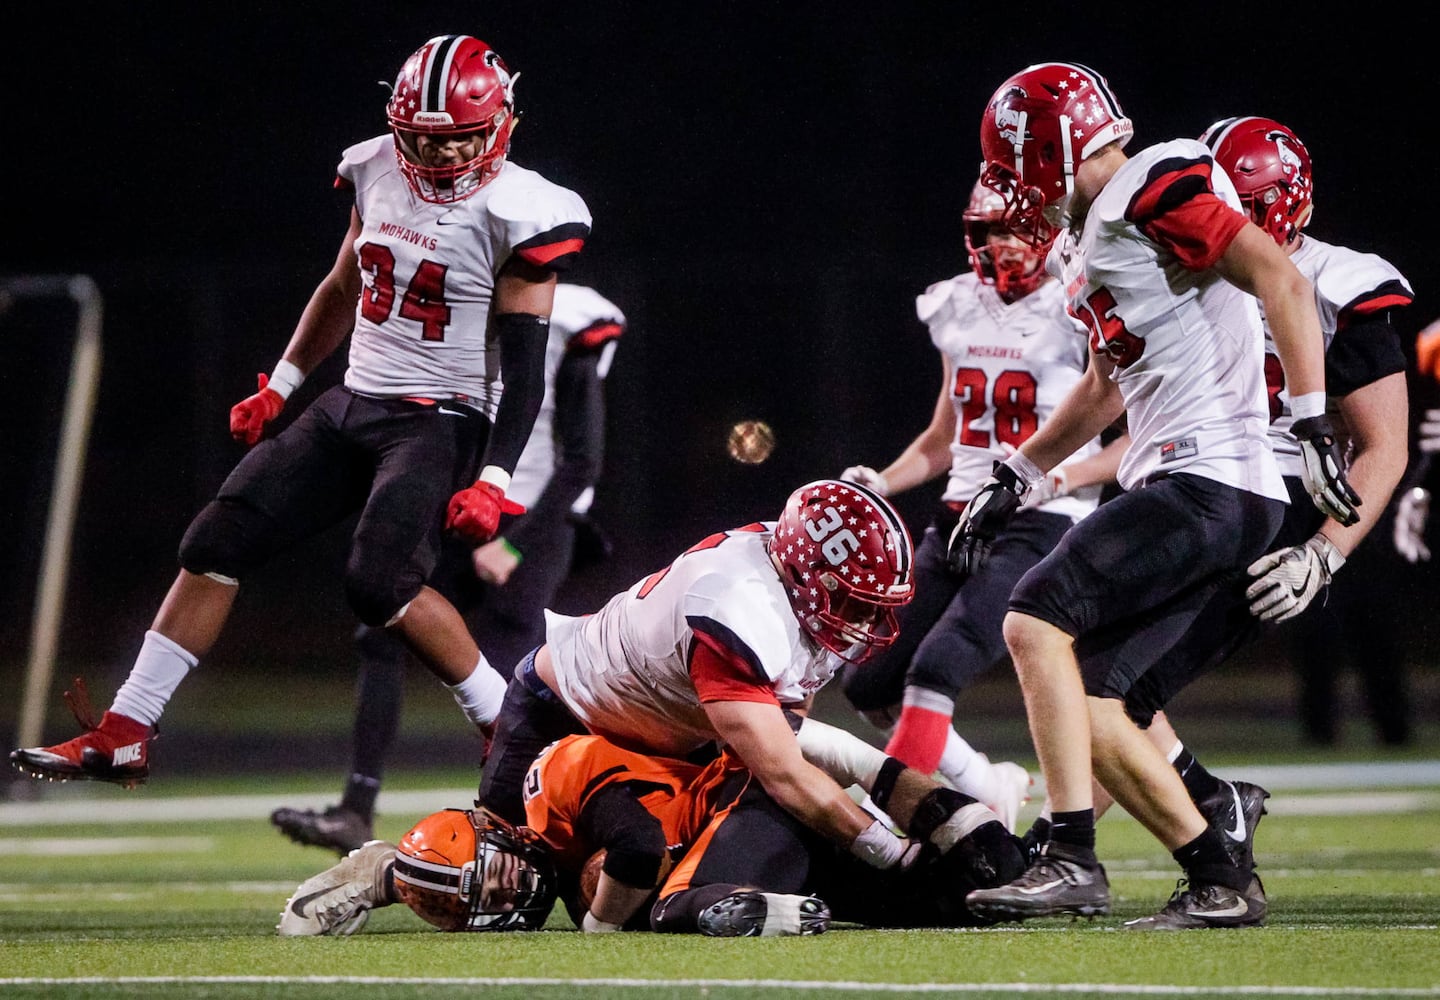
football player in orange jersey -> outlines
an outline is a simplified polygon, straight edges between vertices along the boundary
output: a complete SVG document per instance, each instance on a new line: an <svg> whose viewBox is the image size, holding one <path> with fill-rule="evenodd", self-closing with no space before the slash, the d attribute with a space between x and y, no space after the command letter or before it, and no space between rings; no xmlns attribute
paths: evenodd
<svg viewBox="0 0 1440 1000"><path fill-rule="evenodd" d="M805 826L777 805L736 757L726 751L705 765L639 754L592 735L567 736L543 750L525 777L525 826L516 826L485 810L445 810L422 819L396 846L373 842L299 887L282 912L278 931L285 936L355 933L374 907L405 901L420 917L445 930L536 929L558 891L576 925L587 932L646 929L713 936L779 936L823 933L832 919L889 927L954 926L981 923L963 905L968 890L1004 881L1024 868L1020 844L994 813L970 797L939 785L846 732L835 730L826 735L832 762L907 828L915 848L907 864L885 871L877 870ZM585 868L598 855L604 858L594 885L581 885Z"/></svg>

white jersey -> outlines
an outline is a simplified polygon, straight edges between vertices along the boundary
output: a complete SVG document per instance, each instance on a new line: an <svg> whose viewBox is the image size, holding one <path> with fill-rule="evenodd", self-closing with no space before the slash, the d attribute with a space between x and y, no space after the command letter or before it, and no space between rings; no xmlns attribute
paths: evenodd
<svg viewBox="0 0 1440 1000"><path fill-rule="evenodd" d="M1413 290L1402 274L1387 261L1376 255L1326 243L1305 235L1299 247L1290 257L1298 269L1312 282L1327 352L1338 333L1343 336L1343 321L1350 317L1398 305L1407 305L1413 298ZM1270 426L1271 441L1283 474L1290 477L1303 477L1303 463L1298 442L1288 433L1294 421L1276 350L1267 324L1265 331L1265 347L1267 354L1267 373L1278 404L1278 414Z"/></svg>
<svg viewBox="0 0 1440 1000"><path fill-rule="evenodd" d="M616 344L626 322L623 312L595 290L579 285L560 283L555 288L545 359L545 394L531 434L513 472L506 496L527 508L536 503L552 477L557 463L554 421L556 406L556 376L566 352L571 349L600 349L599 374L602 379L607 375ZM593 488L587 487L571 508L577 513L585 513L593 499Z"/></svg>
<svg viewBox="0 0 1440 1000"><path fill-rule="evenodd" d="M1119 467L1118 480L1127 491L1144 484L1151 476L1182 471L1282 501L1288 497L1268 441L1269 409L1264 374L1264 337L1256 299L1227 282L1202 260L1198 271L1185 266L1176 250L1153 239L1144 226L1165 214L1168 193L1184 202L1202 182L1238 214L1240 201L1227 175L1214 167L1209 149L1195 140L1180 139L1149 147L1120 166L1090 207L1079 232L1064 230L1048 255L1047 268L1064 282L1070 310L1091 327L1091 351L1107 354L1116 364L1112 377L1123 396L1132 443ZM1227 223L1238 224L1221 208Z"/></svg>
<svg viewBox="0 0 1440 1000"><path fill-rule="evenodd" d="M991 285L984 284L971 272L931 285L917 300L917 316L928 326L933 343L947 360L951 371L949 394L956 416L956 435L950 446L952 461L944 501L967 503L991 474L994 461L1002 461L1034 433L1084 373L1088 355L1084 326L1066 314L1061 284L1047 280L1035 292L1008 304ZM1078 520L1095 509L1101 489L1096 485L1044 504L1038 508ZM1075 453L1074 459L1087 457L1100 450L1097 439Z"/></svg>
<svg viewBox="0 0 1440 1000"><path fill-rule="evenodd" d="M762 522L710 536L659 571L612 598L596 613L576 618L546 611L546 637L561 698L586 728L623 746L669 756L683 756L716 738L688 672L697 630L722 643L730 654L752 666L756 679L769 684L781 705L799 703L825 685L844 662L812 640L801 628L766 549L776 524Z"/></svg>
<svg viewBox="0 0 1440 1000"><path fill-rule="evenodd" d="M355 247L364 285L357 309L344 384L354 391L381 396L461 397L494 419L503 387L499 375L499 344L486 336L497 271L514 253L543 265L578 248L589 231L591 217L581 197L508 160L497 175L470 197L452 204L428 204L414 195L399 169L392 136L386 134L347 148L338 167L339 178L353 187L363 228Z"/></svg>

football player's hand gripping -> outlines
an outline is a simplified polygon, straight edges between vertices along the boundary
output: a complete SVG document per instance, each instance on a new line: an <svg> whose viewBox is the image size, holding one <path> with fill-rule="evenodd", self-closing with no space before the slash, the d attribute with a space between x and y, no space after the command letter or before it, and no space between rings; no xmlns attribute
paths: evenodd
<svg viewBox="0 0 1440 1000"><path fill-rule="evenodd" d="M258 376L258 391L235 405L230 412L230 431L233 438L249 447L253 447L262 437L266 426L279 415L285 404L285 398L274 389L269 387L269 377L261 372Z"/></svg>
<svg viewBox="0 0 1440 1000"><path fill-rule="evenodd" d="M1327 538L1317 533L1301 545L1274 551L1263 556L1248 567L1247 573L1256 580L1245 590L1252 614L1266 622L1282 622L1303 613L1321 589L1329 585L1334 573L1345 563L1345 558Z"/></svg>
<svg viewBox="0 0 1440 1000"><path fill-rule="evenodd" d="M519 515L525 513L525 507L507 498L502 488L485 480L479 480L471 486L456 493L449 502L445 525L447 530L453 531L469 542L479 544L489 541L497 532L501 514Z"/></svg>
<svg viewBox="0 0 1440 1000"><path fill-rule="evenodd" d="M963 581L981 568L997 535L1008 523L1024 499L1028 488L1009 465L998 462L993 467L992 473L964 509L949 539L947 557L950 570Z"/></svg>
<svg viewBox="0 0 1440 1000"><path fill-rule="evenodd" d="M890 491L888 482L883 474L867 466L851 466L844 470L839 478L845 481L853 482L870 489L882 496L888 496Z"/></svg>
<svg viewBox="0 0 1440 1000"><path fill-rule="evenodd" d="M1343 525L1349 526L1359 522L1359 516L1355 509L1363 502L1346 480L1344 462L1328 417L1321 415L1295 420L1290 433L1299 443L1303 460L1303 477L1307 491L1318 508L1327 515Z"/></svg>

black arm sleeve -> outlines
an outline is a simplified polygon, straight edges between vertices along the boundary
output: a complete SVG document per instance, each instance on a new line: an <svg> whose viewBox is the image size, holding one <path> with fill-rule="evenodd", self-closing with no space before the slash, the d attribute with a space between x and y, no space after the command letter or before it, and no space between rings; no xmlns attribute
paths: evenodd
<svg viewBox="0 0 1440 1000"><path fill-rule="evenodd" d="M1327 393L1333 396L1343 396L1390 375L1406 371L1407 362L1399 333L1391 322L1390 309L1358 317L1336 334L1325 355Z"/></svg>
<svg viewBox="0 0 1440 1000"><path fill-rule="evenodd" d="M493 322L500 344L501 371L504 387L495 422L487 444L481 467L492 465L512 473L530 435L543 400L545 387L544 365L549 323L548 318L526 313L504 313L494 317Z"/></svg>
<svg viewBox="0 0 1440 1000"><path fill-rule="evenodd" d="M528 540L537 534L544 535L557 523L567 516L574 502L598 477L603 458L605 412L602 378L599 373L600 350L579 349L566 352L556 375L554 424L559 459L550 479L534 505L506 531L506 538L522 555L526 552Z"/></svg>
<svg viewBox="0 0 1440 1000"><path fill-rule="evenodd" d="M666 849L664 832L660 821L639 802L636 793L651 790L649 786L633 790L623 783L603 787L585 802L577 821L577 831L588 841L607 851L602 871L618 882L636 888L651 888L655 886Z"/></svg>

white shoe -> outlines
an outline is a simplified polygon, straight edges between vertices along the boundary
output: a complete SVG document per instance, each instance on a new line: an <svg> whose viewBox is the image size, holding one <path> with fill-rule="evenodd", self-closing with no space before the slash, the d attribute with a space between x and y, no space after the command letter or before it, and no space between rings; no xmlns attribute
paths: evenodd
<svg viewBox="0 0 1440 1000"><path fill-rule="evenodd" d="M1026 770L1015 762L1004 761L991 764L996 791L993 801L984 803L996 813L1009 831L1015 834L1020 808L1030 800L1029 789L1032 784L1032 779Z"/></svg>
<svg viewBox="0 0 1440 1000"><path fill-rule="evenodd" d="M286 902L276 929L280 936L350 936L366 925L371 908L390 904L390 876L396 853L395 845L379 840L373 840L354 850L329 869L304 881Z"/></svg>

